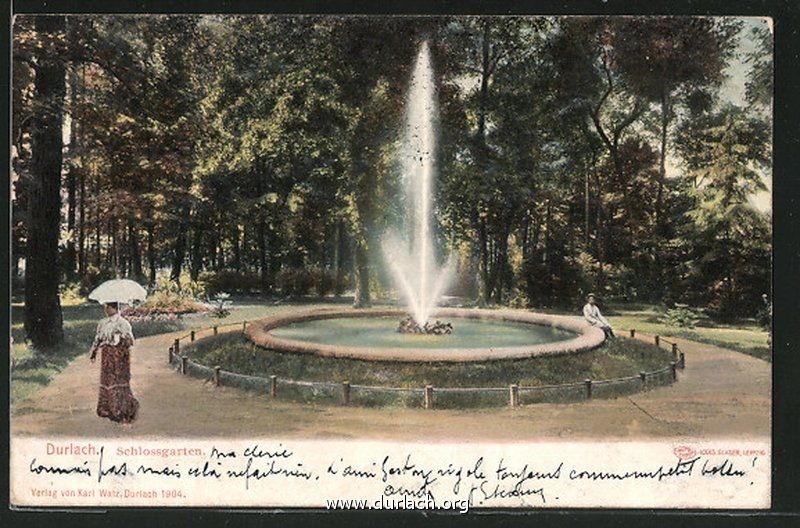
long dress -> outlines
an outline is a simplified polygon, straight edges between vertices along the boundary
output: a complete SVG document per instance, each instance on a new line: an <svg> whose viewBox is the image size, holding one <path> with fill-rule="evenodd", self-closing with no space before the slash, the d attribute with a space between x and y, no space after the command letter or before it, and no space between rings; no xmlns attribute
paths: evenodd
<svg viewBox="0 0 800 528"><path fill-rule="evenodd" d="M117 313L100 321L98 325L93 348L101 350L101 368L99 394L97 405L97 416L108 418L113 421L123 423L129 423L135 420L140 404L133 394L130 385L130 350L134 342L131 324Z"/></svg>

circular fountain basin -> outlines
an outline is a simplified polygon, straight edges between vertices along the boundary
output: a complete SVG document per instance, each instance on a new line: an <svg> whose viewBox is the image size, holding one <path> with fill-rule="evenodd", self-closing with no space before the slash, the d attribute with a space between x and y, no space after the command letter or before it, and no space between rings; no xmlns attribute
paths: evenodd
<svg viewBox="0 0 800 528"><path fill-rule="evenodd" d="M452 322L455 331L449 335L424 335L402 334L396 331L398 320L407 314L403 309L331 309L327 308L277 315L251 323L247 326L246 335L257 345L277 351L315 354L321 356L380 361L403 361L408 362L431 361L456 362L522 358L576 352L593 348L602 344L605 338L603 331L580 320L569 317L510 310L441 309L436 312L435 318Z"/></svg>

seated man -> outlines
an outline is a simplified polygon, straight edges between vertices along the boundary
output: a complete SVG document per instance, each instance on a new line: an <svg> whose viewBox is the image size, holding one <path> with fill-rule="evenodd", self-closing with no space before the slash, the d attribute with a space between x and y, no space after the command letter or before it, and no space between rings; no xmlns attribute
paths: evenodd
<svg viewBox="0 0 800 528"><path fill-rule="evenodd" d="M602 315L599 309L595 303L596 299L594 294L590 293L587 297L587 303L583 309L583 313L586 320L593 326L599 327L604 331L606 338L615 338L614 334L610 324Z"/></svg>

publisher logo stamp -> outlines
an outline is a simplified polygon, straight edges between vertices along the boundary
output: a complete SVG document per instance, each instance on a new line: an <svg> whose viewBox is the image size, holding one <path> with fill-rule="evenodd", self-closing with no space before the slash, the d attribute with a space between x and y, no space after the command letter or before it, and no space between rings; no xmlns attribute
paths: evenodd
<svg viewBox="0 0 800 528"><path fill-rule="evenodd" d="M695 449L689 446L683 445L678 445L673 450L674 454L681 460L685 460L693 458L696 454Z"/></svg>

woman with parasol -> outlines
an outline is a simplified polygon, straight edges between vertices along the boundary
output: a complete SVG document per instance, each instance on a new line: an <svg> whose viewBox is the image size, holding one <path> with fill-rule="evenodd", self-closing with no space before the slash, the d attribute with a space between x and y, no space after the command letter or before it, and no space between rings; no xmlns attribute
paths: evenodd
<svg viewBox="0 0 800 528"><path fill-rule="evenodd" d="M94 363L99 349L101 356L101 370L97 412L98 416L108 418L113 421L125 424L133 422L138 414L139 402L133 395L130 385L130 352L135 340L130 323L120 315L120 305L130 303L137 300L144 300L147 291L134 281L123 279L118 279L105 282L89 294L89 299L102 303L106 317L98 323L95 339L90 354L90 360Z"/></svg>

